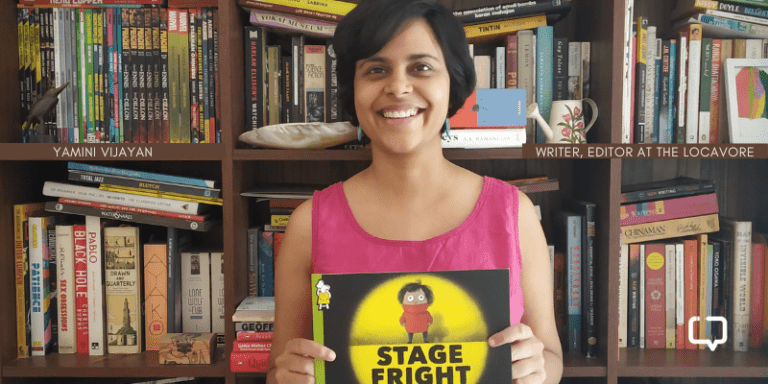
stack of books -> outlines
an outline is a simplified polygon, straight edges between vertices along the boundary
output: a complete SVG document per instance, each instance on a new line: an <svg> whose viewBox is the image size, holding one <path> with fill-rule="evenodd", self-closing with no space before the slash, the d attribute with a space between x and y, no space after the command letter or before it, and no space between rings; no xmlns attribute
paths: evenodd
<svg viewBox="0 0 768 384"><path fill-rule="evenodd" d="M210 206L221 206L220 189L216 188L213 180L209 180L146 172L74 162L68 162L68 179L73 181L99 185L97 187L48 181L44 184L43 195L59 198L46 204L46 209L55 212L94 216L104 218L197 231L208 231L217 221L218 215L211 211Z"/></svg>
<svg viewBox="0 0 768 384"><path fill-rule="evenodd" d="M96 6L73 2L66 4L49 0L20 0L18 18L20 73L23 116L27 115L35 102L49 90L68 84L59 95L59 102L53 111L45 116L43 125L35 127L25 121L23 128L25 142L41 140L32 136L47 135L47 142L75 143L220 143L218 60L218 13L216 8L160 8L163 0L103 0Z"/></svg>
<svg viewBox="0 0 768 384"><path fill-rule="evenodd" d="M230 356L230 366L232 372L267 372L268 362L272 344L275 305L273 297L246 297L238 306L231 320L235 323L236 338Z"/></svg>
<svg viewBox="0 0 768 384"><path fill-rule="evenodd" d="M672 15L674 22L672 35L660 36L659 31L668 29L651 25L646 17L640 14L627 22L624 76L624 114L622 139L623 143L746 143L765 142L768 124L768 117L761 113L763 106L745 107L752 96L749 92L738 92L741 81L747 87L750 69L762 74L768 70L768 4L755 0L710 1L706 0L686 0L676 2Z"/></svg>

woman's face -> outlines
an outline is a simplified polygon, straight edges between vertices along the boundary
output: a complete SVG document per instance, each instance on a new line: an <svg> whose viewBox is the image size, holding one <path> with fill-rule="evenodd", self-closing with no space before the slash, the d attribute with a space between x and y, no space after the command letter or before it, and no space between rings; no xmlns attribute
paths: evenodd
<svg viewBox="0 0 768 384"><path fill-rule="evenodd" d="M373 144L397 153L408 152L431 140L439 140L439 132L444 123L448 111L450 80L442 51L429 25L422 19L416 19L403 27L401 31L378 52L369 58L359 60L356 64L354 88L356 113L361 125Z"/></svg>

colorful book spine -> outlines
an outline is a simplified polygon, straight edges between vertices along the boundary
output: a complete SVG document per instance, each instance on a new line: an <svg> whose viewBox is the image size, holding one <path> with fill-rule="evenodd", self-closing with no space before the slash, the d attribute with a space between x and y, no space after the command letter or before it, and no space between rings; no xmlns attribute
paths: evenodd
<svg viewBox="0 0 768 384"><path fill-rule="evenodd" d="M662 57L662 63L660 75L660 105L658 118L659 122L658 127L658 143L671 143L671 122L672 114L670 110L670 101L673 100L670 96L670 91L674 88L670 88L669 78L670 74L670 40L663 40L661 49Z"/></svg>
<svg viewBox="0 0 768 384"><path fill-rule="evenodd" d="M245 27L244 31L245 55L245 94L246 106L245 110L246 120L246 128L250 130L259 128L263 126L265 121L264 112L262 105L262 100L264 93L264 83L261 81L263 68L261 64L263 60L261 56L262 49L261 44L263 40L260 35L264 33L264 28L254 27Z"/></svg>
<svg viewBox="0 0 768 384"><path fill-rule="evenodd" d="M710 138L709 140L711 121L711 100L712 68L712 47L713 39L709 38L702 38L701 69L699 103L699 112L698 143L710 143Z"/></svg>
<svg viewBox="0 0 768 384"><path fill-rule="evenodd" d="M110 175L141 179L145 179L151 181L180 184L208 188L214 188L215 182L211 180L162 174L142 171L137 171L125 169L104 166L74 162L68 162L67 166L69 170L76 170L95 173L101 173Z"/></svg>
<svg viewBox="0 0 768 384"><path fill-rule="evenodd" d="M259 283L258 296L267 297L274 296L274 255L273 232L263 231L259 231L258 238L258 264L259 262L258 279Z"/></svg>
<svg viewBox="0 0 768 384"><path fill-rule="evenodd" d="M635 101L634 116L634 143L643 143L645 139L646 121L645 106L646 100L645 95L647 91L647 77L646 73L648 61L648 20L640 16L637 21L637 37L636 50L635 73L635 92L634 97Z"/></svg>
<svg viewBox="0 0 768 384"><path fill-rule="evenodd" d="M699 104L701 73L702 39L702 28L701 24L692 24L685 27L682 31L687 32L688 40L688 62L687 77L688 83L686 88L687 92L686 101L687 99L686 130L686 143L697 143L699 111Z"/></svg>
<svg viewBox="0 0 768 384"><path fill-rule="evenodd" d="M181 256L182 276L181 280L182 288L182 328L183 332L206 333L211 333L211 317L210 254L206 252L182 252Z"/></svg>
<svg viewBox="0 0 768 384"><path fill-rule="evenodd" d="M522 30L535 29L546 26L546 15L535 15L524 17L483 23L464 26L465 34L469 42L478 43L492 39Z"/></svg>
<svg viewBox="0 0 768 384"><path fill-rule="evenodd" d="M711 277L712 281L711 304L712 309L709 316L722 316L722 262L721 243L710 236L709 241L709 245L712 249L712 272ZM711 328L711 340L719 340L722 336L721 329L714 324L710 324Z"/></svg>
<svg viewBox="0 0 768 384"><path fill-rule="evenodd" d="M699 276L699 289L698 294L699 306L698 315L700 319L698 323L698 339L703 340L708 339L706 330L709 323L706 319L709 305L711 305L708 297L711 290L711 280L710 282L711 268L710 257L707 234L700 234L696 236L698 243L698 248L699 264L698 268ZM696 347L701 350L705 348L704 344L700 344Z"/></svg>
<svg viewBox="0 0 768 384"><path fill-rule="evenodd" d="M259 228L254 227L247 230L248 242L248 296L257 296L259 291L259 273L258 250Z"/></svg>
<svg viewBox="0 0 768 384"><path fill-rule="evenodd" d="M87 284L88 290L87 294L88 304L88 329L89 355L104 355L106 351L104 325L104 284L102 264L103 257L102 250L102 239L101 218L93 216L86 216L86 234L87 246L86 250L87 258Z"/></svg>
<svg viewBox="0 0 768 384"><path fill-rule="evenodd" d="M167 244L163 243L151 244L153 243L144 244L143 265L144 263L144 332L146 349L152 351L159 350L160 339L168 332L168 286L167 288L168 274Z"/></svg>
<svg viewBox="0 0 768 384"><path fill-rule="evenodd" d="M729 131L727 119L728 118L727 109L727 103L725 100L726 91L724 73L725 63L727 59L733 57L733 39L722 39L721 42L720 57L719 66L720 70L718 95L720 100L722 99L718 106L718 132L717 143L729 143Z"/></svg>
<svg viewBox="0 0 768 384"><path fill-rule="evenodd" d="M74 205L100 209L105 210L121 211L131 213L146 215L166 217L171 219L175 219L200 222L204 222L207 216L199 215L182 214L172 212L147 209L126 206L113 204L99 203L90 201L65 198L59 198L58 203L70 205ZM57 207L53 207L53 209L58 209ZM47 205L51 202L45 204Z"/></svg>
<svg viewBox="0 0 768 384"><path fill-rule="evenodd" d="M141 304L142 300L140 269L139 227L120 226L104 228L104 251L106 312L107 352L111 354L116 353L132 354L141 352L143 336L143 320Z"/></svg>
<svg viewBox="0 0 768 384"><path fill-rule="evenodd" d="M554 48L553 61L553 100L564 100L571 99L568 94L568 80L570 59L568 56L568 47L569 45L567 39L558 37L553 39Z"/></svg>
<svg viewBox="0 0 768 384"><path fill-rule="evenodd" d="M30 217L41 214L44 204L42 203L34 203L30 204L22 204L14 205L14 248L16 303L16 331L18 358L25 358L30 356L31 338L31 326L28 315L31 309L31 304L28 249L29 251L29 238L28 221Z"/></svg>
<svg viewBox="0 0 768 384"><path fill-rule="evenodd" d="M518 37L515 33L507 36L506 41L506 58L505 62L506 66L506 88L518 88Z"/></svg>
<svg viewBox="0 0 768 384"><path fill-rule="evenodd" d="M675 273L676 279L674 284L675 288L676 305L675 312L675 325L676 329L675 342L675 349L682 350L686 348L686 344L687 336L685 327L687 319L685 317L685 290L686 282L685 278L686 274L685 261L685 244L679 241L674 244L675 248Z"/></svg>
<svg viewBox="0 0 768 384"><path fill-rule="evenodd" d="M628 329L627 316L628 309L627 305L628 301L628 297L629 249L629 245L622 243L619 261L619 302L618 306L619 316L618 343L619 348L627 348L627 333Z"/></svg>
<svg viewBox="0 0 768 384"><path fill-rule="evenodd" d="M69 354L76 353L77 349L76 342L75 313L75 276L74 269L75 265L74 254L74 225L56 225L56 234L57 272L58 302L58 353L63 354Z"/></svg>
<svg viewBox="0 0 768 384"><path fill-rule="evenodd" d="M310 36L321 38L329 38L333 37L336 27L337 22L331 22L304 17L263 10L251 10L249 20L252 25L258 25L272 28L290 33L301 33Z"/></svg>
<svg viewBox="0 0 768 384"><path fill-rule="evenodd" d="M305 9L310 11L323 12L343 16L350 12L357 4L333 0L324 0L320 1L312 0L261 0L264 2L272 4Z"/></svg>
<svg viewBox="0 0 768 384"><path fill-rule="evenodd" d="M88 264L87 244L86 225L74 225L73 234L74 232L75 286L75 310L77 354L89 355L89 324L88 281L88 272L87 268Z"/></svg>
<svg viewBox="0 0 768 384"><path fill-rule="evenodd" d="M666 346L666 339L665 312L666 308L665 299L666 294L665 289L666 264L665 255L666 252L664 244L645 244L645 259L642 268L645 268L645 304L646 342L645 347L648 349L664 349Z"/></svg>
<svg viewBox="0 0 768 384"><path fill-rule="evenodd" d="M640 295L640 271L641 265L640 244L629 244L628 282L627 327L627 347L631 348L640 346Z"/></svg>
<svg viewBox="0 0 768 384"><path fill-rule="evenodd" d="M326 61L325 66L327 74L326 77L326 118L327 122L337 122L341 121L342 107L339 98L338 75L337 68L338 60L332 42L328 42L326 46ZM290 65L286 66L281 66L284 70L283 79L281 87L288 90L291 88L288 84L289 79ZM283 104L290 103L290 92L283 92L285 96L282 101ZM289 109L284 107L282 110L289 111ZM284 122L290 122L287 118Z"/></svg>
<svg viewBox="0 0 768 384"><path fill-rule="evenodd" d="M267 48L267 66L268 84L267 88L268 92L268 105L269 105L267 117L270 125L280 124L281 105L280 84L280 77L281 75L279 69L281 47L278 45L269 45ZM324 76L322 79L324 87L326 78ZM323 108L323 114L325 114L324 105ZM324 53L323 61L325 61L325 55Z"/></svg>
<svg viewBox="0 0 768 384"><path fill-rule="evenodd" d="M522 30L517 33L519 50L518 55L518 88L526 89L526 106L536 101L535 94L536 86L535 75L534 38L533 31L527 30ZM525 141L527 143L536 143L536 125L533 119L527 119Z"/></svg>
<svg viewBox="0 0 768 384"><path fill-rule="evenodd" d="M662 221L666 220L717 213L719 210L716 193L704 194L678 198L645 202L633 204L625 204L620 207L620 225L622 226Z"/></svg>
<svg viewBox="0 0 768 384"><path fill-rule="evenodd" d="M202 106L199 101L199 97L202 93L198 86L198 69L201 65L201 58L199 55L198 48L198 33L202 32L200 25L202 22L200 9L188 9L188 16L189 30L188 37L189 49L186 53L189 60L189 71L186 75L186 80L189 85L190 108L189 111L190 117L191 143L198 143L201 136L201 130L200 128L201 120L199 116L199 112Z"/></svg>
<svg viewBox="0 0 768 384"><path fill-rule="evenodd" d="M713 39L712 46L711 80L710 87L710 120L709 143L718 143L720 135L720 127L719 123L720 119L720 100L721 96L720 89L722 66L721 68L722 44L722 39Z"/></svg>
<svg viewBox="0 0 768 384"><path fill-rule="evenodd" d="M689 319L698 315L699 307L699 302L697 294L699 289L698 274L697 275L699 261L698 244L696 240L691 239L684 242L685 286L685 305L684 309L685 319L684 327L685 349L698 349L698 347L690 342L689 334L697 335L696 329L690 330L691 323L689 323Z"/></svg>
<svg viewBox="0 0 768 384"><path fill-rule="evenodd" d="M752 245L752 277L751 300L751 313L750 348L761 348L763 344L764 336L763 322L765 314L763 312L764 298L765 270L765 258L766 244L763 242L754 242Z"/></svg>
<svg viewBox="0 0 768 384"><path fill-rule="evenodd" d="M180 79L179 84L179 101L180 105L179 114L179 129L180 135L179 142L184 143L191 143L191 116L189 112L191 107L191 103L189 83L188 79L190 71L190 62L188 52L190 51L189 38L190 31L188 22L189 12L185 9L180 9L178 13L178 40L177 38L179 57L180 61L179 72Z"/></svg>
<svg viewBox="0 0 768 384"><path fill-rule="evenodd" d="M50 286L49 253L47 242L47 228L50 219L46 217L29 217L30 240L29 245L29 266L31 301L31 332L32 341L31 356L44 356L48 350L51 340Z"/></svg>
<svg viewBox="0 0 768 384"><path fill-rule="evenodd" d="M133 63L132 58L131 39L132 33L131 29L132 14L133 10L129 9L121 9L121 59L122 81L121 88L122 110L122 120L120 140L121 143L128 142L132 142L133 123L132 81Z"/></svg>
<svg viewBox="0 0 768 384"><path fill-rule="evenodd" d="M645 126L643 143L653 143L654 129L657 120L657 116L654 112L654 108L657 89L656 88L656 26L649 26L647 30L646 76L645 93Z"/></svg>
<svg viewBox="0 0 768 384"><path fill-rule="evenodd" d="M751 324L750 318L751 300L752 254L752 223L748 221L742 221L726 218L720 218L724 234L731 240L734 252L733 257L734 269L733 290L734 294L732 320L733 334L728 336L733 338L734 351L747 351L749 344L749 331Z"/></svg>
<svg viewBox="0 0 768 384"><path fill-rule="evenodd" d="M167 231L167 269L168 273L167 278L168 317L167 328L167 333L178 333L182 332L182 288L181 281L182 277L181 256L182 236L180 231L175 228L169 227Z"/></svg>
<svg viewBox="0 0 768 384"><path fill-rule="evenodd" d="M170 66L171 59L169 55L169 22L171 14L171 10L160 12L160 64L161 112L161 130L158 134L160 137L159 142L166 143L170 143L171 119L171 110L170 79L172 79L174 71Z"/></svg>
<svg viewBox="0 0 768 384"><path fill-rule="evenodd" d="M665 333L666 349L676 349L676 294L675 290L676 276L676 255L675 244L664 244L664 263L665 275L664 279L665 293Z"/></svg>
<svg viewBox="0 0 768 384"><path fill-rule="evenodd" d="M553 70L552 66L553 60L553 26L541 26L536 28L535 34L536 40L536 56L535 72L536 86L536 100L540 111L545 120L549 122L552 103L552 78ZM536 133L536 143L543 143L546 141L542 129L537 126Z"/></svg>
<svg viewBox="0 0 768 384"><path fill-rule="evenodd" d="M675 120L673 132L673 143L681 144L686 142L685 132L686 133L687 102L688 62L688 35L680 32L678 38L679 43L678 66L678 75L675 83L677 92Z"/></svg>
<svg viewBox="0 0 768 384"><path fill-rule="evenodd" d="M295 6L282 5L278 5L258 0L244 0L239 3L246 9L259 9L300 16L321 20L336 22L340 21L344 16L331 13L319 11L310 10Z"/></svg>
<svg viewBox="0 0 768 384"><path fill-rule="evenodd" d="M68 171L68 179L72 181L101 184L107 184L132 188L139 188L161 192L167 192L197 196L215 198L220 195L220 189L194 187L186 185L151 181L140 179L117 176L72 170Z"/></svg>
<svg viewBox="0 0 768 384"><path fill-rule="evenodd" d="M325 64L325 45L308 45L304 46L304 86L305 122L325 122L325 95L326 97L325 82L326 71Z"/></svg>

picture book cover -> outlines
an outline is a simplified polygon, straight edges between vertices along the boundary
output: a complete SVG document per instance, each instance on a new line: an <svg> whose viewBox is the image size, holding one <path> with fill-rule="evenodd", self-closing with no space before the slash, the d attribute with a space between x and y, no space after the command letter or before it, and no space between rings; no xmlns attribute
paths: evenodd
<svg viewBox="0 0 768 384"><path fill-rule="evenodd" d="M526 93L524 89L503 88L501 89L476 89L467 99L464 104L449 121L451 128L499 128L522 127L526 126Z"/></svg>
<svg viewBox="0 0 768 384"><path fill-rule="evenodd" d="M315 359L316 383L350 383L371 384L394 383L456 383L469 384L492 383L511 383L511 346L507 344L494 348L489 347L487 341L490 336L508 327L510 322L509 293L509 270L499 270L357 274L312 274L312 287L314 340L336 351L337 358L332 362Z"/></svg>

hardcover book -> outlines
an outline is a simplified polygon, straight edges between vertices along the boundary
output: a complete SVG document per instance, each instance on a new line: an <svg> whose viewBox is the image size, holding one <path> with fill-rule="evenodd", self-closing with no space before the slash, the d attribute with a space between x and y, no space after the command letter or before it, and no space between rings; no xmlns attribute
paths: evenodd
<svg viewBox="0 0 768 384"><path fill-rule="evenodd" d="M400 382L417 382L434 378L444 381L462 383L511 383L511 346L507 344L494 348L489 347L487 341L490 336L508 327L510 323L508 296L497 293L507 291L509 282L508 270L487 270L481 271L357 274L312 274L312 295L314 340L334 350L338 357L334 363L327 364L322 360L315 359L316 383L351 382L365 383Z"/></svg>
<svg viewBox="0 0 768 384"><path fill-rule="evenodd" d="M142 348L142 335L143 327L142 322L140 277L139 276L140 266L139 227L109 227L104 229L104 249L106 289L106 307L107 353L140 353Z"/></svg>
<svg viewBox="0 0 768 384"><path fill-rule="evenodd" d="M210 254L206 252L181 252L182 280L182 330L185 332L210 332L211 328L211 305L210 282Z"/></svg>
<svg viewBox="0 0 768 384"><path fill-rule="evenodd" d="M167 284L168 278L167 243L158 243L156 244L145 244L143 260L144 266L144 298L145 328L146 350L159 350L159 343L160 339L168 330L168 288Z"/></svg>

